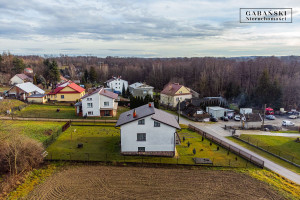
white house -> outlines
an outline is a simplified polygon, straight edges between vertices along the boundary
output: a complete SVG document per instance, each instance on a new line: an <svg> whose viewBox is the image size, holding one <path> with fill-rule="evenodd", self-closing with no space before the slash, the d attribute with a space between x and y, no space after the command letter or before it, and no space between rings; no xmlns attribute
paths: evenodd
<svg viewBox="0 0 300 200"><path fill-rule="evenodd" d="M89 117L94 116L92 117L112 116L116 116L117 112L118 103L115 101L118 97L118 94L108 91L102 87L83 95L85 96L81 97L81 102L78 102L75 104L76 110L77 115L85 116Z"/></svg>
<svg viewBox="0 0 300 200"><path fill-rule="evenodd" d="M24 74L17 74L11 78L9 84L10 82L10 85L20 84L22 83L29 82L33 82L33 79Z"/></svg>
<svg viewBox="0 0 300 200"><path fill-rule="evenodd" d="M107 87L113 89L115 93L121 94L122 92L123 86L124 84L125 90L127 90L128 84L129 83L125 80L121 79L120 75L119 77L113 77L107 81L106 82Z"/></svg>
<svg viewBox="0 0 300 200"><path fill-rule="evenodd" d="M12 97L15 97L22 100L26 100L27 98L28 97L33 94L44 94L45 92L45 91L41 89L32 83L30 82L25 82L27 83L17 84L15 85L10 88L8 92L8 95Z"/></svg>
<svg viewBox="0 0 300 200"><path fill-rule="evenodd" d="M132 110L122 113L119 118L117 122L116 127L120 127L121 141L121 154L126 155L142 155L165 156L169 156L173 157L175 153L176 138L177 134L176 130L181 128L178 123L174 116L164 111L154 108L154 103L149 103L149 104L141 106Z"/></svg>

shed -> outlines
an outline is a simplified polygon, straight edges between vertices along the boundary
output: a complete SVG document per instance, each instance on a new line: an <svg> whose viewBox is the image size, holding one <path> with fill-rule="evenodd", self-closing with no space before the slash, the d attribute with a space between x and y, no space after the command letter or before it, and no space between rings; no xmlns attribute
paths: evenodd
<svg viewBox="0 0 300 200"><path fill-rule="evenodd" d="M31 103L38 103L45 104L43 103L47 102L47 97L46 99L47 95L45 94L33 94L27 97L27 101Z"/></svg>
<svg viewBox="0 0 300 200"><path fill-rule="evenodd" d="M214 107L206 107L206 112L210 114L212 116L216 118L219 118L223 116L226 116L226 109L221 107L216 106Z"/></svg>

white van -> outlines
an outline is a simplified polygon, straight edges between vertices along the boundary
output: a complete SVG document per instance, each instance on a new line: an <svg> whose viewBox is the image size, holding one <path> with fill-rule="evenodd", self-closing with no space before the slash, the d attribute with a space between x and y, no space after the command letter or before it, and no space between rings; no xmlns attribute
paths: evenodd
<svg viewBox="0 0 300 200"><path fill-rule="evenodd" d="M287 120L283 120L282 125L283 126L293 126L296 125L292 122Z"/></svg>

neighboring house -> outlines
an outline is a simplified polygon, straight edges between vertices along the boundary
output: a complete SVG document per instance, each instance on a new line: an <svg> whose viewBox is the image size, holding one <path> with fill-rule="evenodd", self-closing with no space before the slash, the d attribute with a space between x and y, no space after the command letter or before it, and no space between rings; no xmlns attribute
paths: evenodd
<svg viewBox="0 0 300 200"><path fill-rule="evenodd" d="M26 83L17 84L11 87L9 91L8 90L8 94L10 97L14 97L21 100L26 100L27 98L28 97L33 94L43 94L46 92L30 82L26 82Z"/></svg>
<svg viewBox="0 0 300 200"><path fill-rule="evenodd" d="M77 115L90 117L92 116L97 117L110 116L114 117L115 115L116 117L118 104L115 100L118 98L118 94L108 91L101 87L84 95L81 99L81 101L76 103L75 106Z"/></svg>
<svg viewBox="0 0 300 200"><path fill-rule="evenodd" d="M185 116L194 121L202 121L206 118L209 118L209 115L205 112L204 112L202 108L202 104L203 100L198 98L193 98L189 99L186 99L182 102L180 104L180 108L181 114Z"/></svg>
<svg viewBox="0 0 300 200"><path fill-rule="evenodd" d="M60 79L59 83L63 83L68 81L70 80L64 77L65 76L60 75Z"/></svg>
<svg viewBox="0 0 300 200"><path fill-rule="evenodd" d="M117 122L116 127L120 127L121 141L121 154L126 155L142 155L165 156L175 156L175 150L177 134L177 129L181 129L177 121L174 116L164 111L154 108L154 103L149 103L149 104L141 106L132 110L122 113L119 118Z"/></svg>
<svg viewBox="0 0 300 200"><path fill-rule="evenodd" d="M135 97L140 97L144 98L147 95L151 96L152 99L153 97L153 91L154 87L147 85L146 84L137 82L138 83L136 83L129 85L129 90L131 94Z"/></svg>
<svg viewBox="0 0 300 200"><path fill-rule="evenodd" d="M63 102L61 101L68 102L75 102L85 95L85 89L76 84L72 82L73 83L64 84L66 85L63 84L53 90L47 94L48 101L49 100L54 101L58 101Z"/></svg>
<svg viewBox="0 0 300 200"><path fill-rule="evenodd" d="M24 73L29 74L33 74L33 69L31 68L25 68L24 71Z"/></svg>
<svg viewBox="0 0 300 200"><path fill-rule="evenodd" d="M227 116L226 111L228 110L226 109L221 107L215 106L213 107L206 107L206 112L213 117L218 118L219 118L223 116Z"/></svg>
<svg viewBox="0 0 300 200"><path fill-rule="evenodd" d="M253 113L249 114L242 114L241 119L244 119L242 120L241 120L242 126L243 128L248 129L256 128L260 128L262 124L262 116L258 113Z"/></svg>
<svg viewBox="0 0 300 200"><path fill-rule="evenodd" d="M127 90L128 84L129 83L125 80L121 79L120 75L119 77L113 77L107 81L105 82L107 87L113 89L115 93L121 94L122 92L123 86L124 84L125 90Z"/></svg>
<svg viewBox="0 0 300 200"><path fill-rule="evenodd" d="M47 95L45 94L33 94L27 97L27 101L30 103L39 103L43 104L47 102Z"/></svg>
<svg viewBox="0 0 300 200"><path fill-rule="evenodd" d="M27 82L33 82L33 79L28 76L25 74L17 74L11 78L9 84L12 85L19 84Z"/></svg>
<svg viewBox="0 0 300 200"><path fill-rule="evenodd" d="M167 105L172 107L176 107L179 101L185 101L183 100L192 98L192 94L188 88L178 83L170 83L166 85L161 93L160 92L161 97L160 102L161 100L161 104Z"/></svg>

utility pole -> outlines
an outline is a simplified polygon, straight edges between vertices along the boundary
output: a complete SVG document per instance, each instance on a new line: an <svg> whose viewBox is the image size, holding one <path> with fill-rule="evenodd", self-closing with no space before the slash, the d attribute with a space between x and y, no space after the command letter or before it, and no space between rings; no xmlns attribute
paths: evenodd
<svg viewBox="0 0 300 200"><path fill-rule="evenodd" d="M261 129L264 130L264 124L265 116L266 104L264 104L263 116L262 127Z"/></svg>
<svg viewBox="0 0 300 200"><path fill-rule="evenodd" d="M180 111L180 99L178 102L178 123L179 125L179 121Z"/></svg>

